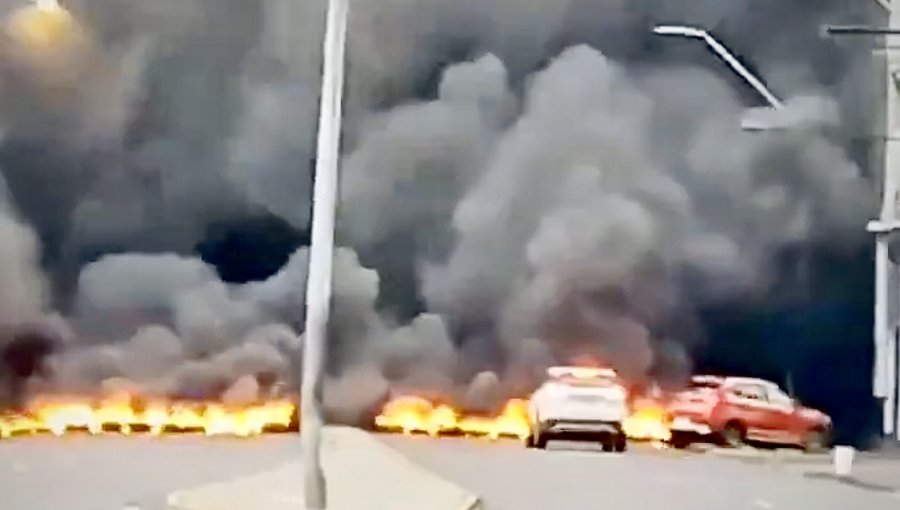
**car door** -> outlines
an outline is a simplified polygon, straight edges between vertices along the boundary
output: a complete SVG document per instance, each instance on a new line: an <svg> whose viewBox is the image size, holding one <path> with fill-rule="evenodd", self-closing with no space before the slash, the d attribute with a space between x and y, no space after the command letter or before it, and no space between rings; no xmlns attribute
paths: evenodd
<svg viewBox="0 0 900 510"><path fill-rule="evenodd" d="M727 397L731 408L731 419L737 420L745 427L747 438L759 440L768 441L772 433L772 421L773 415L771 407L768 403L766 389L763 385L754 383L739 383L728 389Z"/></svg>
<svg viewBox="0 0 900 510"><path fill-rule="evenodd" d="M767 386L766 390L771 413L769 426L771 431L772 441L782 443L798 443L801 439L802 431L800 431L796 425L795 415L796 407L793 399L789 396L776 385L772 384Z"/></svg>

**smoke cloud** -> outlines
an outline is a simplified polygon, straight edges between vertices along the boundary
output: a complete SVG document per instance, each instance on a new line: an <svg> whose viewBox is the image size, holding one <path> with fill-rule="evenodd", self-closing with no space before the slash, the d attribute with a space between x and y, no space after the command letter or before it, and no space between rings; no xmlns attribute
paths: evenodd
<svg viewBox="0 0 900 510"><path fill-rule="evenodd" d="M849 151L855 127L872 116L861 91L871 58L857 47L838 48L817 38L819 23L862 16L845 2L759 1L754 2L585 0L530 3L508 0L354 2L349 30L347 104L326 400L335 420L362 421L392 392L417 391L487 410L509 396L526 396L548 366L587 355L604 360L635 379L677 380L690 371L690 357L705 341L697 310L711 304L766 299L777 277L776 258L785 249L806 245L837 252L860 245L873 191ZM278 381L296 384L300 366L308 252L301 245L277 272L253 282L231 282L195 252L212 227L266 215L285 221L302 237L309 229L324 1L248 0L161 1L72 0L68 35L38 53L16 30L4 30L11 50L0 57L0 316L3 382L7 398L37 391L132 391L243 402L269 394ZM698 43L653 37L649 28L660 21L677 21L710 27L751 63L787 103L780 114L756 110L757 120L783 129L759 133L740 129L747 107L761 104ZM0 1L5 16L22 6ZM268 250L261 242L243 250Z"/></svg>

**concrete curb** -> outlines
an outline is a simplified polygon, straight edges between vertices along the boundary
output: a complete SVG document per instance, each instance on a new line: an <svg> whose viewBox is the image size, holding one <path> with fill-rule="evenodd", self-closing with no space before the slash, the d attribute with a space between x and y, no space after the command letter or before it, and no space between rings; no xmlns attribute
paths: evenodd
<svg viewBox="0 0 900 510"><path fill-rule="evenodd" d="M476 510L480 508L479 497L416 464L401 454L362 430L346 427L326 427L323 431L322 460L328 482L328 510L423 510ZM303 510L302 470L300 462L292 462L272 470L228 481L214 483L173 493L168 496L167 503L170 510Z"/></svg>

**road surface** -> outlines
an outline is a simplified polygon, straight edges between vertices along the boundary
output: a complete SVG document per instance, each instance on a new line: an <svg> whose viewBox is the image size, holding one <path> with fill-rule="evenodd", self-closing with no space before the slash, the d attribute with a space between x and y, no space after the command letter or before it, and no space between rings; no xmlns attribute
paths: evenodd
<svg viewBox="0 0 900 510"><path fill-rule="evenodd" d="M73 435L61 438L41 436L0 441L0 505L3 510L122 510L130 506L146 510L165 510L165 497L169 492L273 468L290 458L296 460L300 456L299 435L277 435L251 439L229 438L207 438L199 436L133 437Z"/></svg>
<svg viewBox="0 0 900 510"><path fill-rule="evenodd" d="M846 485L764 465L674 451L657 452L634 448L622 455L581 448L551 446L549 451L526 450L516 441L489 442L480 440L412 438L382 435L378 437L415 461L483 496L487 510L526 510L620 508L631 510L798 510L809 507L821 510L856 508L875 510L900 508L900 496ZM0 491L3 510L63 509L68 510L120 510L128 508L163 510L167 492L269 469L300 455L299 437L291 434L251 439L175 436L162 438L105 436L31 437L0 442Z"/></svg>
<svg viewBox="0 0 900 510"><path fill-rule="evenodd" d="M866 489L822 478L810 478L793 469L673 450L659 451L648 448L634 448L623 454L604 453L595 448L571 444L552 445L548 451L528 450L515 442L492 443L460 439L431 439L424 437L388 437L386 441L416 461L469 488L484 498L485 510L548 510L556 508L575 509L684 510L800 510L808 507L820 510L843 510L854 508L873 510L900 508L900 497L895 493Z"/></svg>

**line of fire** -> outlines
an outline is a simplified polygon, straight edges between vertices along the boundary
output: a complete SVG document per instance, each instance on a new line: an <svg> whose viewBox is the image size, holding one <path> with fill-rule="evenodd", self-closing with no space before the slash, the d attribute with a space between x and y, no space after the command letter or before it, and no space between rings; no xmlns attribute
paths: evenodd
<svg viewBox="0 0 900 510"><path fill-rule="evenodd" d="M43 433L59 436L74 433L134 435L145 434L198 433L210 436L228 436L247 437L299 430L296 397L278 396L252 403L232 404L215 401L167 400L160 398L148 398L123 391L106 396L93 398L76 396L51 395L34 397L20 410L0 414L0 438L6 439ZM531 433L528 415L528 396L508 399L496 413L472 413L439 398L427 398L410 392L389 397L368 425L374 430L406 434L423 434L435 437L448 436L469 436L493 439L510 438L524 440ZM661 444L670 438L666 408L662 394L656 388L654 397L648 394L633 394L629 400L630 413L623 424L623 430L630 439L655 441Z"/></svg>

